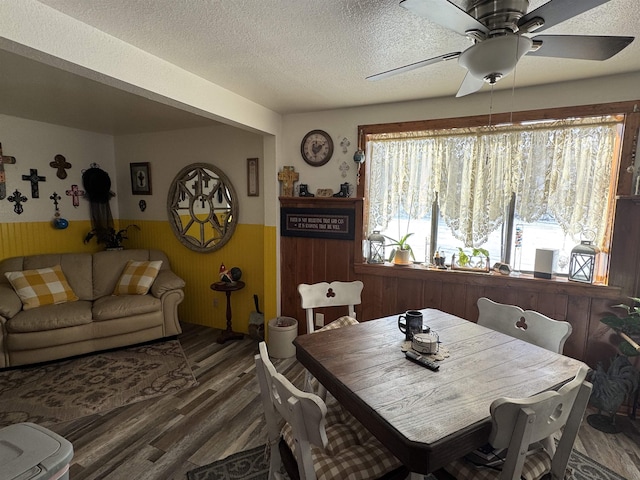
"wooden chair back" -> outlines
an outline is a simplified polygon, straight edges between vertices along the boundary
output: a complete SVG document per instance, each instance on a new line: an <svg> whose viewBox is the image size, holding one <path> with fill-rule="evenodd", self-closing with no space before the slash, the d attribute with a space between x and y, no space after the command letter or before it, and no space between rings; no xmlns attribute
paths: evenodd
<svg viewBox="0 0 640 480"><path fill-rule="evenodd" d="M324 282L313 284L302 284L298 285L298 291L301 297L301 307L306 310L307 329L307 333L311 333L315 331L314 308L339 307L343 306L347 307L347 315L356 319L355 305L361 304L361 293L363 289L363 283L360 281L347 282L335 281L330 283Z"/></svg>
<svg viewBox="0 0 640 480"><path fill-rule="evenodd" d="M552 456L551 469L551 478L564 478L569 459L588 401L593 386L585 380L589 369L584 365L572 380L557 391L548 391L523 399L501 398L494 401L490 408L492 419L492 430L490 436L490 443L495 449L508 448L507 456L499 479L520 479L527 452L533 443L542 442L548 453ZM552 436L561 430L562 435L556 449Z"/></svg>
<svg viewBox="0 0 640 480"><path fill-rule="evenodd" d="M479 313L478 324L558 353L562 353L565 343L572 331L571 323L552 319L538 312L523 309L517 306L498 303L482 296L477 302Z"/></svg>
<svg viewBox="0 0 640 480"><path fill-rule="evenodd" d="M262 341L259 345L259 353L254 357L267 426L271 457L270 462L269 480L278 478L281 461L278 445L280 438L280 431L279 426L281 417L291 425L295 441L295 456L297 461L300 480L316 480L311 451L311 443L325 448L328 442L325 429L325 418L327 411L324 401L317 395L300 391L285 377L277 371L269 358L266 343Z"/></svg>

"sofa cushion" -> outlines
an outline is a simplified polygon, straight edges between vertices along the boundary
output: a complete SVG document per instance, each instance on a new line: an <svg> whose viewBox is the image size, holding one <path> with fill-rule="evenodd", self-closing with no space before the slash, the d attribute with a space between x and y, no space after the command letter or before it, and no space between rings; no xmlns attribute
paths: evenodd
<svg viewBox="0 0 640 480"><path fill-rule="evenodd" d="M129 261L122 272L113 293L115 295L146 295L158 274L162 263L161 261L150 261L146 262L134 261Z"/></svg>
<svg viewBox="0 0 640 480"><path fill-rule="evenodd" d="M126 249L119 251L101 251L93 254L93 298L96 299L103 297L112 295L119 278L125 267L128 261L149 261L149 250L135 249Z"/></svg>
<svg viewBox="0 0 640 480"><path fill-rule="evenodd" d="M47 254L33 255L22 257L22 267L14 270L28 270L55 266L60 265L69 284L77 296L82 300L93 300L92 254L88 253L65 253L61 254Z"/></svg>
<svg viewBox="0 0 640 480"><path fill-rule="evenodd" d="M91 301L79 301L56 305L48 305L33 309L20 312L6 323L7 331L11 333L20 333L46 331L91 323L92 319L91 312Z"/></svg>
<svg viewBox="0 0 640 480"><path fill-rule="evenodd" d="M22 301L24 310L32 309L40 306L77 301L78 298L71 288L59 264L55 266L31 270L6 272L5 275Z"/></svg>
<svg viewBox="0 0 640 480"><path fill-rule="evenodd" d="M102 297L94 302L92 311L94 321L101 321L155 312L162 310L162 304L160 300L151 295L129 295L125 296L114 296Z"/></svg>
<svg viewBox="0 0 640 480"><path fill-rule="evenodd" d="M22 310L22 302L15 292L15 290L8 284L0 284L0 316L8 319L14 316Z"/></svg>

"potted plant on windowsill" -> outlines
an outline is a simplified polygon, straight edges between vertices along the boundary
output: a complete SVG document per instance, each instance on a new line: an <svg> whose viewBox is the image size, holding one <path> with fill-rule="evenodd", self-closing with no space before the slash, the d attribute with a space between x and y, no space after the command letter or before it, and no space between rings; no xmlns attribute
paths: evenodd
<svg viewBox="0 0 640 480"><path fill-rule="evenodd" d="M391 252L389 257L389 261L397 265L410 265L412 259L415 260L415 256L411 247L407 242L408 238L414 233L407 233L398 240L392 238L385 235L386 238L392 242L388 246L394 247Z"/></svg>
<svg viewBox="0 0 640 480"><path fill-rule="evenodd" d="M127 234L129 228L133 227L140 231L139 225L131 224L126 227L117 231L113 227L103 228L97 228L92 230L85 236L84 243L88 243L95 235L98 244L105 244L105 250L121 250L124 248L122 242L128 238Z"/></svg>
<svg viewBox="0 0 640 480"><path fill-rule="evenodd" d="M598 409L598 414L588 415L587 420L592 427L607 433L617 433L622 430L615 422L616 413L626 398L631 396L637 389L640 381L639 373L628 359L640 355L640 346L638 342L640 335L640 298L629 297L633 300L633 305L620 304L613 307L626 310L626 316L620 317L613 315L604 317L600 321L616 332L621 339L617 346L618 353L612 360L606 371L600 362L592 373L591 378L593 389L589 402ZM638 401L636 396L634 403Z"/></svg>
<svg viewBox="0 0 640 480"><path fill-rule="evenodd" d="M463 248L459 247L458 250L458 254L453 254L451 264L451 270L462 270L478 272L489 272L489 254L488 250L481 248L476 248L474 247L470 253L466 252Z"/></svg>

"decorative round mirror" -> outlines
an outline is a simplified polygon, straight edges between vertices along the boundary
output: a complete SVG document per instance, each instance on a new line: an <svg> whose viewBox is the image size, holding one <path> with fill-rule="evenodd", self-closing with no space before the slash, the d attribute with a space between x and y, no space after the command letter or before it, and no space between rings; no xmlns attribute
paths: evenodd
<svg viewBox="0 0 640 480"><path fill-rule="evenodd" d="M238 199L235 191L227 176L218 168L212 165L204 163L196 163L183 168L175 177L170 187L167 202L168 216L173 231L179 241L189 249L200 252L211 252L217 250L227 243L233 234L236 227L238 216Z"/></svg>

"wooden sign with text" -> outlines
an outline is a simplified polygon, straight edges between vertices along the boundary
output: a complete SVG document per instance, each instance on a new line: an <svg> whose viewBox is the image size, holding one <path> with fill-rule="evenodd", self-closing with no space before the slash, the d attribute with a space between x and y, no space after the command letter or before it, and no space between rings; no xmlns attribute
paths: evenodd
<svg viewBox="0 0 640 480"><path fill-rule="evenodd" d="M348 240L354 240L355 224L355 214L354 210L325 208L326 209L310 208L302 208L286 207L281 209L281 236L287 236L321 238Z"/></svg>

